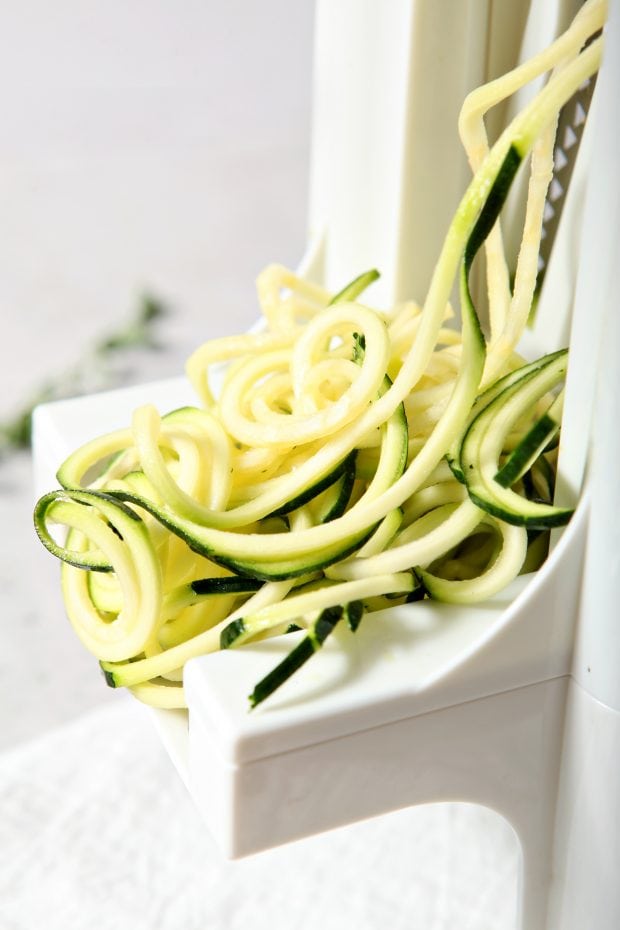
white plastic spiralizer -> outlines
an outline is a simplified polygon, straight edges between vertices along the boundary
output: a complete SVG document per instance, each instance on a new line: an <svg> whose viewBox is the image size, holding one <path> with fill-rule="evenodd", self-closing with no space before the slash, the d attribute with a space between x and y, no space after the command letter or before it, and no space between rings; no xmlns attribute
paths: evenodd
<svg viewBox="0 0 620 930"><path fill-rule="evenodd" d="M614 876L620 852L620 513L618 402L620 395L620 317L616 306L620 260L620 2L612 0L603 62L551 256L535 325L522 349L527 354L549 352L570 340L571 355L560 461L560 495L578 508L541 569L482 606L456 607L427 601L389 609L363 623L355 635L344 630L262 707L249 714L246 695L290 648L292 634L191 660L184 675L189 711L156 711L162 736L199 809L226 856L238 857L390 810L436 801L468 801L495 809L515 827L522 851L519 927L523 930L616 930L620 925L620 887ZM407 296L423 297L446 227L470 176L456 133L458 110L467 92L552 41L579 8L577 0L462 0L317 0L309 249L302 272L331 288L371 266L382 270L371 299L380 304ZM53 472L63 457L92 434L125 425L133 408L146 400L166 410L195 400L182 379L40 407L35 418L35 447L39 490L54 488Z"/></svg>

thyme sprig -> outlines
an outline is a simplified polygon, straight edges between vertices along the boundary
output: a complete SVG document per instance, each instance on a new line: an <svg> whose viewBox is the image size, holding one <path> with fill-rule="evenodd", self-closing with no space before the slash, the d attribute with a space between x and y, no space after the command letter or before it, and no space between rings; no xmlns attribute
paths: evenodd
<svg viewBox="0 0 620 930"><path fill-rule="evenodd" d="M151 295L145 294L140 297L137 310L131 319L116 331L98 338L90 349L84 353L80 361L53 379L47 380L34 387L15 414L0 424L0 456L15 450L29 448L31 440L32 416L35 407L42 403L59 400L87 392L117 386L126 376L128 371L120 372L113 366L119 357L131 350L142 350L155 351L162 348L156 337L156 324L168 311L163 302Z"/></svg>

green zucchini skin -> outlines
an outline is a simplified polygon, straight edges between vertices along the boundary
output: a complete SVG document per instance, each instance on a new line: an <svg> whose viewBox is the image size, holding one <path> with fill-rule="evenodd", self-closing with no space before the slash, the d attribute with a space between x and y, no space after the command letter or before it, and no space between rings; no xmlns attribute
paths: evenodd
<svg viewBox="0 0 620 930"><path fill-rule="evenodd" d="M246 625L243 618L238 618L227 625L222 631L220 635L220 649L227 649L233 646L236 641L246 632Z"/></svg>
<svg viewBox="0 0 620 930"><path fill-rule="evenodd" d="M364 614L364 604L360 601L351 601L345 607L345 617L350 630L354 632L358 629Z"/></svg>
<svg viewBox="0 0 620 930"><path fill-rule="evenodd" d="M558 434L560 427L560 419L556 419L552 412L556 404L555 400L547 411L541 416L522 439L499 471L495 474L495 480L504 488L512 486L532 465L543 451L548 448L549 444Z"/></svg>
<svg viewBox="0 0 620 930"><path fill-rule="evenodd" d="M235 559L213 551L208 556L211 560L247 578L265 581L274 581L294 579L323 570L335 562L340 561L354 554L372 535L377 526L372 525L360 534L349 537L343 542L295 559L264 562Z"/></svg>
<svg viewBox="0 0 620 930"><path fill-rule="evenodd" d="M217 595L247 593L252 593L257 591L261 588L263 583L259 580L242 577L233 576L231 577L218 577L198 579L189 583L189 586L194 593L198 595Z"/></svg>
<svg viewBox="0 0 620 930"><path fill-rule="evenodd" d="M349 475L353 467L353 473L356 455L356 450L354 450L339 463L335 469L330 472L314 484L299 493L284 504L272 512L269 516L281 516L286 515L306 504L333 485L344 475Z"/></svg>
<svg viewBox="0 0 620 930"><path fill-rule="evenodd" d="M103 667L100 662L100 668L106 684L109 687L115 689L117 686L113 672L109 671Z"/></svg>
<svg viewBox="0 0 620 930"><path fill-rule="evenodd" d="M523 476L524 485L527 482L531 487L531 492L527 495L534 499L547 502L552 502L555 489L556 473L544 455L541 455L532 465L528 472Z"/></svg>
<svg viewBox="0 0 620 930"><path fill-rule="evenodd" d="M90 491L70 491L58 490L47 494L40 498L34 509L34 522L35 530L41 542L50 553L66 563L83 570L102 572L110 572L114 569L108 561L95 553L73 551L56 543L47 528L47 521L53 514L55 505L67 503L83 506L96 505L101 502L104 515L108 518L108 525L119 536L123 538L117 526L110 522L110 517L116 514L123 520L130 520L144 526L143 522L135 511L110 495L102 492Z"/></svg>
<svg viewBox="0 0 620 930"><path fill-rule="evenodd" d="M306 636L294 648L283 661L257 683L248 698L251 710L255 708L273 693L314 655L315 647L310 637ZM342 614L342 609L336 609L332 608L331 611L339 620Z"/></svg>
<svg viewBox="0 0 620 930"><path fill-rule="evenodd" d="M324 523L330 522L335 519L343 515L350 501L356 477L356 462L357 454L355 450L349 457L347 466L339 482L339 486L338 493L334 502L322 515L319 522Z"/></svg>
<svg viewBox="0 0 620 930"><path fill-rule="evenodd" d="M565 525L572 515L573 509L561 508L529 500L502 486L494 477L497 473L497 458L493 462L485 450L485 443L491 435L496 443L495 453L499 454L499 446L513 422L530 409L532 404L558 383L565 376L567 352L565 350L543 358L539 368L532 370L529 365L527 371L497 394L481 411L471 423L464 437L460 452L460 466L470 499L483 510L510 524L539 530Z"/></svg>
<svg viewBox="0 0 620 930"><path fill-rule="evenodd" d="M333 296L328 305L331 306L343 302L355 301L370 285L380 277L380 273L376 269L372 269L359 275Z"/></svg>
<svg viewBox="0 0 620 930"><path fill-rule="evenodd" d="M345 618L352 633L357 630L364 614L363 604L359 601L353 601L342 606L327 608L321 612L309 629L307 634L275 668L257 683L249 697L250 709L254 708L272 694L318 651L339 622ZM222 641L222 648L227 648L233 643L227 641L226 646Z"/></svg>
<svg viewBox="0 0 620 930"><path fill-rule="evenodd" d="M510 147L491 186L477 219L465 245L460 276L460 294L463 318L463 339L472 345L471 362L476 365L478 382L482 376L486 354L486 343L478 315L471 294L469 284L469 276L474 259L496 221L508 194L510 187L521 162L521 157L514 147Z"/></svg>
<svg viewBox="0 0 620 930"><path fill-rule="evenodd" d="M497 173L466 244L463 264L468 275L474 257L488 236L496 221L507 198L511 185L522 162L522 156L515 146L511 144Z"/></svg>
<svg viewBox="0 0 620 930"><path fill-rule="evenodd" d="M493 383L480 394L473 405L472 410L462 433L451 446L445 457L454 475L461 483L465 485L465 480L460 463L461 449L464 437L473 421L491 401L507 388L518 381L527 374L539 370L549 360L564 354L566 350L563 349L526 364L503 376Z"/></svg>

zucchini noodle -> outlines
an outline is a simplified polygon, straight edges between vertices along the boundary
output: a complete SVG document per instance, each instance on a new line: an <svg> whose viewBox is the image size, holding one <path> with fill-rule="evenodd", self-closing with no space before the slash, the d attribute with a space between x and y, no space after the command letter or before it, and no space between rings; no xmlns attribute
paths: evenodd
<svg viewBox="0 0 620 930"><path fill-rule="evenodd" d="M534 300L544 201L552 173L554 137L559 110L600 64L605 0L588 0L564 35L536 57L468 96L458 124L474 175L447 233L424 305L409 301L384 310L359 299L379 273L369 270L335 294L277 264L264 269L256 283L263 321L251 332L204 343L189 358L187 372L199 404L162 415L150 404L135 410L130 427L93 440L71 454L57 472L61 490L43 496L35 508L35 527L43 544L63 562L63 589L68 615L83 643L100 660L108 685L127 688L140 700L158 707L184 707L183 667L190 658L297 629L304 635L289 655L251 694L251 707L265 699L320 647L338 622L356 629L364 613L429 597L455 603L477 603L500 591L523 570L535 570L545 558L549 528L566 524L572 512L553 506L553 489L567 359L564 350L527 363L515 352ZM532 156L522 239L512 293L499 216L520 163ZM485 113L549 71L549 79L490 147L484 124ZM489 307L488 345L470 295L467 276L480 246L486 248ZM460 282L460 331L448 300L457 274Z"/></svg>

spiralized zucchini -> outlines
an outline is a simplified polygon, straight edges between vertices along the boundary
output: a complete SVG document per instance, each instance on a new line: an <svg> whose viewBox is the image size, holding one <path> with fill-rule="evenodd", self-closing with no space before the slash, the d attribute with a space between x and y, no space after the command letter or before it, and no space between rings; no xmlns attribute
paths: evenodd
<svg viewBox="0 0 620 930"><path fill-rule="evenodd" d="M276 264L266 269L257 280L263 324L250 333L204 343L189 359L186 370L200 404L161 415L150 405L135 410L130 427L87 443L68 458L57 472L62 489L43 496L35 509L35 526L43 544L62 561L62 584L68 615L83 643L99 658L109 685L128 687L138 699L159 707L184 707L183 666L190 658L298 628L306 635L249 697L252 707L264 700L319 648L339 621L356 629L364 613L430 596L454 603L474 603L496 594L524 569L535 569L545 557L547 528L566 523L571 513L552 504L566 352L526 363L515 351L532 306L545 197L551 174L554 133L559 110L600 64L606 3L588 0L564 35L537 57L471 94L463 106L459 128L475 174L450 227L423 307L409 301L382 311L359 300L378 272L366 272L335 295ZM498 217L518 167L531 153L531 173L522 245L512 292ZM489 149L483 118L487 111L548 70L549 80ZM486 244L490 329L486 342L469 292L468 277L475 253ZM461 329L457 331L448 297L459 274ZM51 534L54 523L69 529L64 541Z"/></svg>

